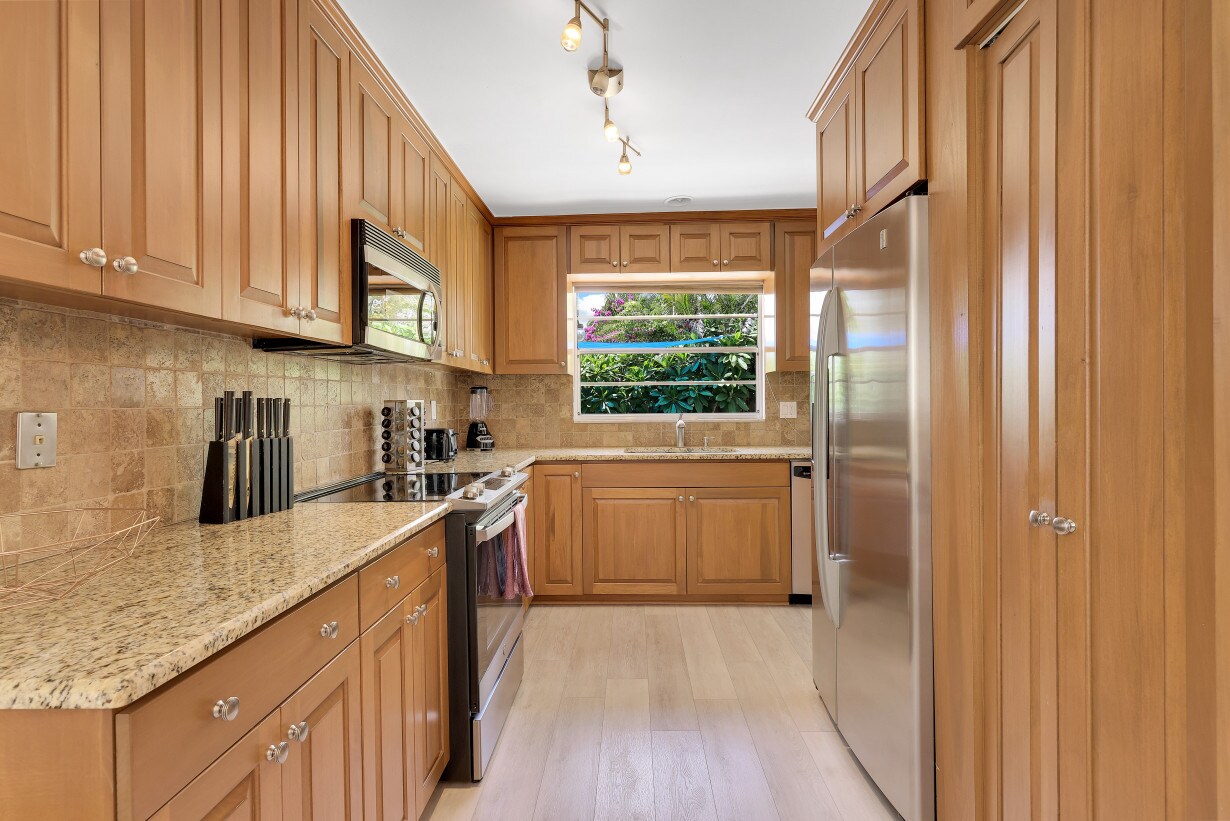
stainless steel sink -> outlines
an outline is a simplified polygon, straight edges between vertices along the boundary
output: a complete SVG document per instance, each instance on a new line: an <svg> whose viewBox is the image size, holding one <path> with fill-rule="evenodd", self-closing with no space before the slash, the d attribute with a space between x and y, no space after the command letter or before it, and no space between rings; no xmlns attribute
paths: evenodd
<svg viewBox="0 0 1230 821"><path fill-rule="evenodd" d="M631 454L682 454L695 453L699 454L706 453L736 453L736 447L715 447L626 447L623 452Z"/></svg>

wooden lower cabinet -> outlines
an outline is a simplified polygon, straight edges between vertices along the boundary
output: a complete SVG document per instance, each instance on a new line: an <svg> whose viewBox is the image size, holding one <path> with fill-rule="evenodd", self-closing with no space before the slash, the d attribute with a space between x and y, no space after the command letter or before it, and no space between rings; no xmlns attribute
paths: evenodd
<svg viewBox="0 0 1230 821"><path fill-rule="evenodd" d="M441 568L359 637L362 674L362 721L364 818L382 821L417 818L427 805L449 759L449 726L448 722L446 569Z"/></svg>
<svg viewBox="0 0 1230 821"><path fill-rule="evenodd" d="M692 594L788 594L790 589L790 501L788 488L762 487L758 488L687 488L687 593Z"/></svg>
<svg viewBox="0 0 1230 821"><path fill-rule="evenodd" d="M547 463L535 466L535 568L534 589L538 595L578 595L582 594L582 526L580 464L566 463L554 464Z"/></svg>
<svg viewBox="0 0 1230 821"><path fill-rule="evenodd" d="M591 594L678 595L685 592L685 523L683 490L671 488L588 488L583 491L583 517L584 593Z"/></svg>
<svg viewBox="0 0 1230 821"><path fill-rule="evenodd" d="M220 818L237 821L281 821L284 815L283 803L285 766L269 760L266 752L284 741L280 714L275 711L227 751L170 801L151 817L157 821L191 821Z"/></svg>
<svg viewBox="0 0 1230 821"><path fill-rule="evenodd" d="M282 778L284 819L362 819L362 764L360 690L360 647L352 644L282 705L280 712L282 740L291 742Z"/></svg>
<svg viewBox="0 0 1230 821"><path fill-rule="evenodd" d="M407 599L362 635L360 641L362 679L363 770L365 818L383 821L399 821L416 817L413 734L413 686L415 653L411 645L414 637L405 620L413 610L412 599Z"/></svg>
<svg viewBox="0 0 1230 821"><path fill-rule="evenodd" d="M409 626L415 635L411 645L414 657L413 730L415 745L414 763L415 767L416 817L422 814L449 760L448 688L446 570L442 568L416 589L411 599L418 620Z"/></svg>

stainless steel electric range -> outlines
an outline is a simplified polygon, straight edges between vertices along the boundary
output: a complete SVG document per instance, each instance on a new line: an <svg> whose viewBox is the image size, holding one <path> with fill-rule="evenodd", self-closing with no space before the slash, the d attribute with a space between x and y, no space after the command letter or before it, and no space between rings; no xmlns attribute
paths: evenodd
<svg viewBox="0 0 1230 821"><path fill-rule="evenodd" d="M396 475L374 474L298 496L298 502L403 502L450 501L452 509L446 518L450 732L451 757L444 778L455 781L481 781L521 683L524 667L521 639L526 601L520 596L505 598L504 591L513 581L505 576L505 551L513 549L515 509L525 504L526 495L519 490L529 475L509 467L493 473L452 473Z"/></svg>

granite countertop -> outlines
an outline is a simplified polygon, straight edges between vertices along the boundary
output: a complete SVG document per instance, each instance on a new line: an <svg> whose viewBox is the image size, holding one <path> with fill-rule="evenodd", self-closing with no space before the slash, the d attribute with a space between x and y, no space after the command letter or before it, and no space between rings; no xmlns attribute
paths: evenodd
<svg viewBox="0 0 1230 821"><path fill-rule="evenodd" d="M426 468L429 473L468 472L490 472L509 465L521 469L537 462L636 461L750 461L805 460L811 458L810 446L750 446L735 448L734 452L677 453L667 452L628 452L622 448L594 448L590 447L519 449L498 449L488 452L460 450L454 462L431 462Z"/></svg>
<svg viewBox="0 0 1230 821"><path fill-rule="evenodd" d="M126 706L383 553L446 514L449 505L439 503L344 503L324 505L301 504L288 511L226 525L179 524L153 531L138 547L136 554L83 585L66 598L43 606L5 611L0 616L0 709L74 708L79 709L114 709Z"/></svg>

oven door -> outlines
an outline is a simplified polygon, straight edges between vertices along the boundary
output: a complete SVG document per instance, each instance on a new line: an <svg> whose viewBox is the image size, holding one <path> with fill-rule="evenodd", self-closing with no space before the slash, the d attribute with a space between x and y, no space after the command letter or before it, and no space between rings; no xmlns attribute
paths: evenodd
<svg viewBox="0 0 1230 821"><path fill-rule="evenodd" d="M467 526L467 540L476 560L474 598L475 604L475 663L473 670L478 679L477 710L481 710L487 702L522 631L525 598L519 595L506 599L504 592L514 583L508 572L508 558L515 545L514 508L525 506L527 496L517 492L504 504Z"/></svg>

